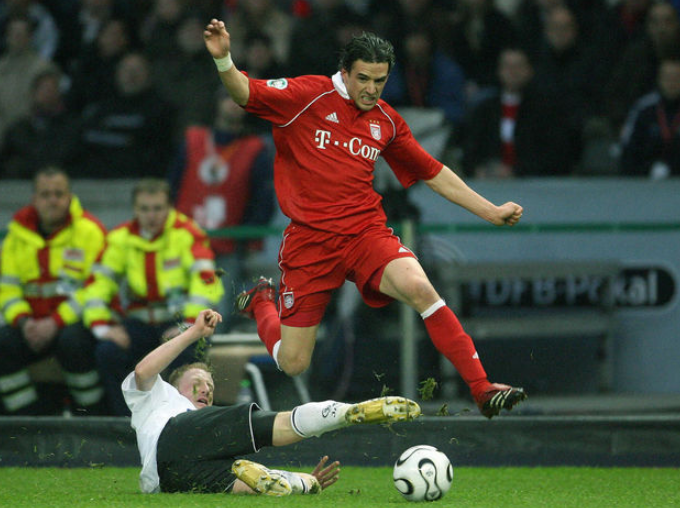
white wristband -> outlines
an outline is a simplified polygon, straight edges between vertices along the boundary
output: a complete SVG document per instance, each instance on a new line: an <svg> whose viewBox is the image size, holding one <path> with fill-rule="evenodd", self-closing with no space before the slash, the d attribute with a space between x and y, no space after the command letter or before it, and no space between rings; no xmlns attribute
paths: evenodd
<svg viewBox="0 0 680 508"><path fill-rule="evenodd" d="M233 61L229 52L226 57L221 58L217 59L213 58L219 72L225 72L229 70L233 65Z"/></svg>

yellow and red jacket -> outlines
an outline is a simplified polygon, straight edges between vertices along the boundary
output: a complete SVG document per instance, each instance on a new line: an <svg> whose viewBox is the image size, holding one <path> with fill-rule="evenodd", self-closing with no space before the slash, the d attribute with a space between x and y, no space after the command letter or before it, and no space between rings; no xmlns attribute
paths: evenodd
<svg viewBox="0 0 680 508"><path fill-rule="evenodd" d="M87 287L87 300L84 316L85 326L94 327L111 324L114 320L110 305L115 296L119 296L125 315L151 323L164 323L172 320L193 322L201 310L210 307L214 308L224 294L223 284L215 272L214 252L210 249L207 235L194 221L178 211L171 209L162 232L152 239L143 238L138 222L134 220L121 224L110 232L107 238L107 247L93 269L94 279Z"/></svg>
<svg viewBox="0 0 680 508"><path fill-rule="evenodd" d="M37 210L30 204L17 212L8 226L8 233L3 243L0 270L0 309L5 320L9 324L16 326L20 319L32 316L38 318L52 316L60 327L80 321L85 302L84 285L90 280L93 265L105 247L106 230L97 218L83 209L77 197L73 196L70 205L68 223L45 238L39 231L39 220Z"/></svg>

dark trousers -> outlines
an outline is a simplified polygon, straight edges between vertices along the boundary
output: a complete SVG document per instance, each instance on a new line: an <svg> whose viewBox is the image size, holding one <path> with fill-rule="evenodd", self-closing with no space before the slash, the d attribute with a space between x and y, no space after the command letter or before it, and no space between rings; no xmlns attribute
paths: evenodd
<svg viewBox="0 0 680 508"><path fill-rule="evenodd" d="M231 491L236 478L230 469L235 459L258 451L263 447L272 445L273 428L277 412L263 411L254 403L222 407L212 406L194 411L187 411L172 418L168 421L159 438L157 446L157 468L162 492L201 492L218 493Z"/></svg>
<svg viewBox="0 0 680 508"><path fill-rule="evenodd" d="M28 365L48 356L55 355L69 382L69 377L96 372L94 352L96 341L91 332L79 322L60 329L51 343L46 349L39 353L31 350L20 329L12 326L0 327L0 396L3 400L6 412L13 414L43 414L45 407L39 401L35 400L26 405L7 407L10 400L15 399L18 394L36 390L34 384L24 372ZM76 391L95 390L99 382L98 377L89 376L92 380L90 386L77 381L69 386L69 390Z"/></svg>
<svg viewBox="0 0 680 508"><path fill-rule="evenodd" d="M136 319L124 319L123 324L130 337L131 343L129 349L124 349L110 341L99 341L96 350L96 362L106 391L110 413L119 416L129 416L130 412L124 400L121 389L121 383L130 372L134 370L136 364L149 353L161 344L161 339L163 332L174 325L174 323L148 324ZM184 364L204 360L196 356L196 344L194 346L186 349L168 368L170 372L174 369Z"/></svg>

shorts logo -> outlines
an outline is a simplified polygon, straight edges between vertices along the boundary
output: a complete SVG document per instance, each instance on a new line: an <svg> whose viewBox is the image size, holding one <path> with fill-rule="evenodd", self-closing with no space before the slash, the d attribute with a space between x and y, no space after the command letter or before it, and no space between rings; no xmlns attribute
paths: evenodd
<svg viewBox="0 0 680 508"><path fill-rule="evenodd" d="M267 86L270 87L276 88L280 90L287 88L288 84L287 80L284 78L279 78L277 79L271 79L267 81Z"/></svg>
<svg viewBox="0 0 680 508"><path fill-rule="evenodd" d="M294 296L293 292L285 292L282 294L283 298L283 302L284 306L286 309L290 309L293 307L294 303Z"/></svg>

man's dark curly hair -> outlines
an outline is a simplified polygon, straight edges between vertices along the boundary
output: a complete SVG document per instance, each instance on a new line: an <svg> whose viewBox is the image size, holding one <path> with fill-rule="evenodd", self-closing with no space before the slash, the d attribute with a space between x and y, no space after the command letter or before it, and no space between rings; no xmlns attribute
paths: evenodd
<svg viewBox="0 0 680 508"><path fill-rule="evenodd" d="M388 74L394 65L395 61L395 53L393 45L388 41L379 37L373 33L365 32L359 36L355 36L341 51L339 66L340 70L344 69L350 72L354 62L360 60L369 63L388 63Z"/></svg>

